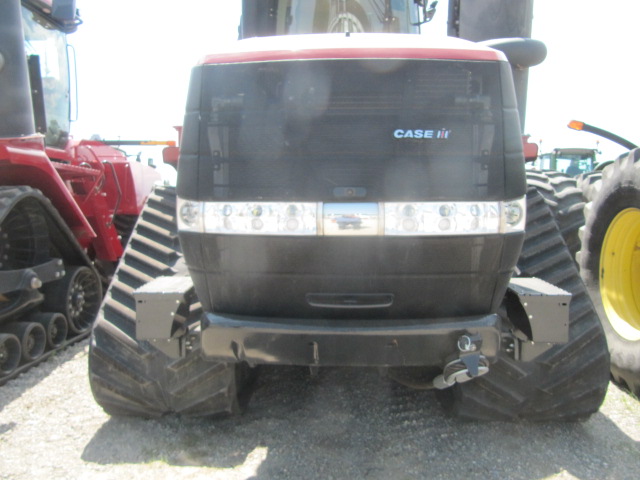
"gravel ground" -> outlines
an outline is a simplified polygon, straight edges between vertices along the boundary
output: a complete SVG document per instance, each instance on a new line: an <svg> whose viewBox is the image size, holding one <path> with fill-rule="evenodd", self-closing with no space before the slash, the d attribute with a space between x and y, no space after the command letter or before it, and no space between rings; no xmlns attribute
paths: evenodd
<svg viewBox="0 0 640 480"><path fill-rule="evenodd" d="M290 368L270 369L262 373L246 414L234 418L199 420L170 417L158 420L110 418L93 401L86 376L88 343L83 341L0 388L0 479L138 479L155 478L188 479L310 479L390 479L428 478L435 479L638 479L640 474L640 402L611 384L602 410L583 424L466 423L446 416L431 393L406 390L368 371L326 369L313 379L302 369Z"/></svg>

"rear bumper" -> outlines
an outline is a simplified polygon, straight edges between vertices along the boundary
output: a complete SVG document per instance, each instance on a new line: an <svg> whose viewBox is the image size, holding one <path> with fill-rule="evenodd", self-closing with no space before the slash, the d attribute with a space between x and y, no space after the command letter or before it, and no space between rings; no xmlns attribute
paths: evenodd
<svg viewBox="0 0 640 480"><path fill-rule="evenodd" d="M202 350L204 355L229 362L246 362L251 365L270 364L312 366L367 366L380 367L403 366L444 366L450 359L459 357L458 341L463 334L476 338L474 352L483 355L490 361L496 357L500 348L501 318L495 314L477 316L422 320L402 320L390 321L283 319L233 316L205 313L202 320Z"/></svg>

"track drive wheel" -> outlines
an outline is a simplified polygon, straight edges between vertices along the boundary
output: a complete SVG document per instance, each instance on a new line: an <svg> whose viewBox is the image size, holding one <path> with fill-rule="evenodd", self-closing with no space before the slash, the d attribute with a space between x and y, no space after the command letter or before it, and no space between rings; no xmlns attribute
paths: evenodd
<svg viewBox="0 0 640 480"><path fill-rule="evenodd" d="M157 187L149 198L132 235L106 296L104 305L93 328L89 356L89 378L94 397L107 413L114 415L157 417L173 413L197 416L238 413L239 409L238 395L243 383L243 366L211 361L203 357L197 344L181 359L172 359L158 350L149 342L137 340L135 334L135 302L132 291L160 275L186 275L186 268L181 253L175 220L175 188ZM194 310L188 322L195 326L199 320L198 312Z"/></svg>
<svg viewBox="0 0 640 480"><path fill-rule="evenodd" d="M37 203L30 198L14 205L0 224L0 269L7 270L27 268L37 265L48 258L47 253L49 249L48 228L41 209Z"/></svg>
<svg viewBox="0 0 640 480"><path fill-rule="evenodd" d="M76 266L67 268L65 276L61 279L46 285L44 289L45 299L43 306L45 310L62 313L67 319L70 332L75 335L87 332L90 328L99 310L102 298L102 290L100 280L96 273L86 266Z"/></svg>
<svg viewBox="0 0 640 480"><path fill-rule="evenodd" d="M636 396L640 396L640 149L636 149L620 157L603 171L602 179L596 189L598 193L585 209L586 223L582 231L583 246L579 256L581 274L602 321L611 357L611 374L616 381L628 387Z"/></svg>
<svg viewBox="0 0 640 480"><path fill-rule="evenodd" d="M535 188L530 188L527 194L527 224L525 241L518 265L523 276L535 276L572 293L569 316L569 341L565 344L556 345L533 361L525 362L514 360L512 353L505 351L510 345L504 345L496 363L492 364L488 374L440 392L440 399L445 407L460 417L473 420L581 421L597 411L603 400L608 386L609 358L604 335L596 313L551 213L543 198Z"/></svg>

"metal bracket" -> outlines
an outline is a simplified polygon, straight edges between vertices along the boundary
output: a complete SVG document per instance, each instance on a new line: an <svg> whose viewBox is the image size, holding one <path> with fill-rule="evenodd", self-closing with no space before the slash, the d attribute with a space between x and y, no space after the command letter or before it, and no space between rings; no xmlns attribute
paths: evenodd
<svg viewBox="0 0 640 480"><path fill-rule="evenodd" d="M26 312L34 306L42 302L43 296L40 290L44 283L56 280L62 278L66 272L62 259L53 259L49 261L39 265L19 270L14 270L0 271L0 321L17 315L22 312Z"/></svg>
<svg viewBox="0 0 640 480"><path fill-rule="evenodd" d="M572 295L568 292L537 278L512 278L507 294L507 314L511 323L524 334L522 339L519 335L514 339L514 354L516 359L523 361L529 361L535 358L556 344L566 343L569 338L569 308Z"/></svg>
<svg viewBox="0 0 640 480"><path fill-rule="evenodd" d="M185 339L187 332L186 321L189 315L189 308L195 298L195 293L190 276L173 276L171 277L159 277L141 287L133 292L136 303L136 338L140 340L147 340L162 352L171 357L178 358L185 355L186 347Z"/></svg>
<svg viewBox="0 0 640 480"><path fill-rule="evenodd" d="M62 260L56 258L41 264L27 268L18 270L10 270L0 271L0 294L8 293L14 291L26 289L34 290L39 288L45 283L59 279L63 277L65 273L65 268Z"/></svg>

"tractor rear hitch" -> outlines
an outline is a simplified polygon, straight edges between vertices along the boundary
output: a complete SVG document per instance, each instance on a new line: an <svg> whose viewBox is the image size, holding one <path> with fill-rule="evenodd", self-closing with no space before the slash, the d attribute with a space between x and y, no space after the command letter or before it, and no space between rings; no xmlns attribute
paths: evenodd
<svg viewBox="0 0 640 480"><path fill-rule="evenodd" d="M466 334L459 337L457 345L460 354L459 358L448 363L444 368L442 374L434 378L433 383L433 387L437 389L445 389L452 386L456 383L463 383L477 377L488 373L489 369L489 361L485 356L478 353L482 346L482 338L479 334L471 335Z"/></svg>

